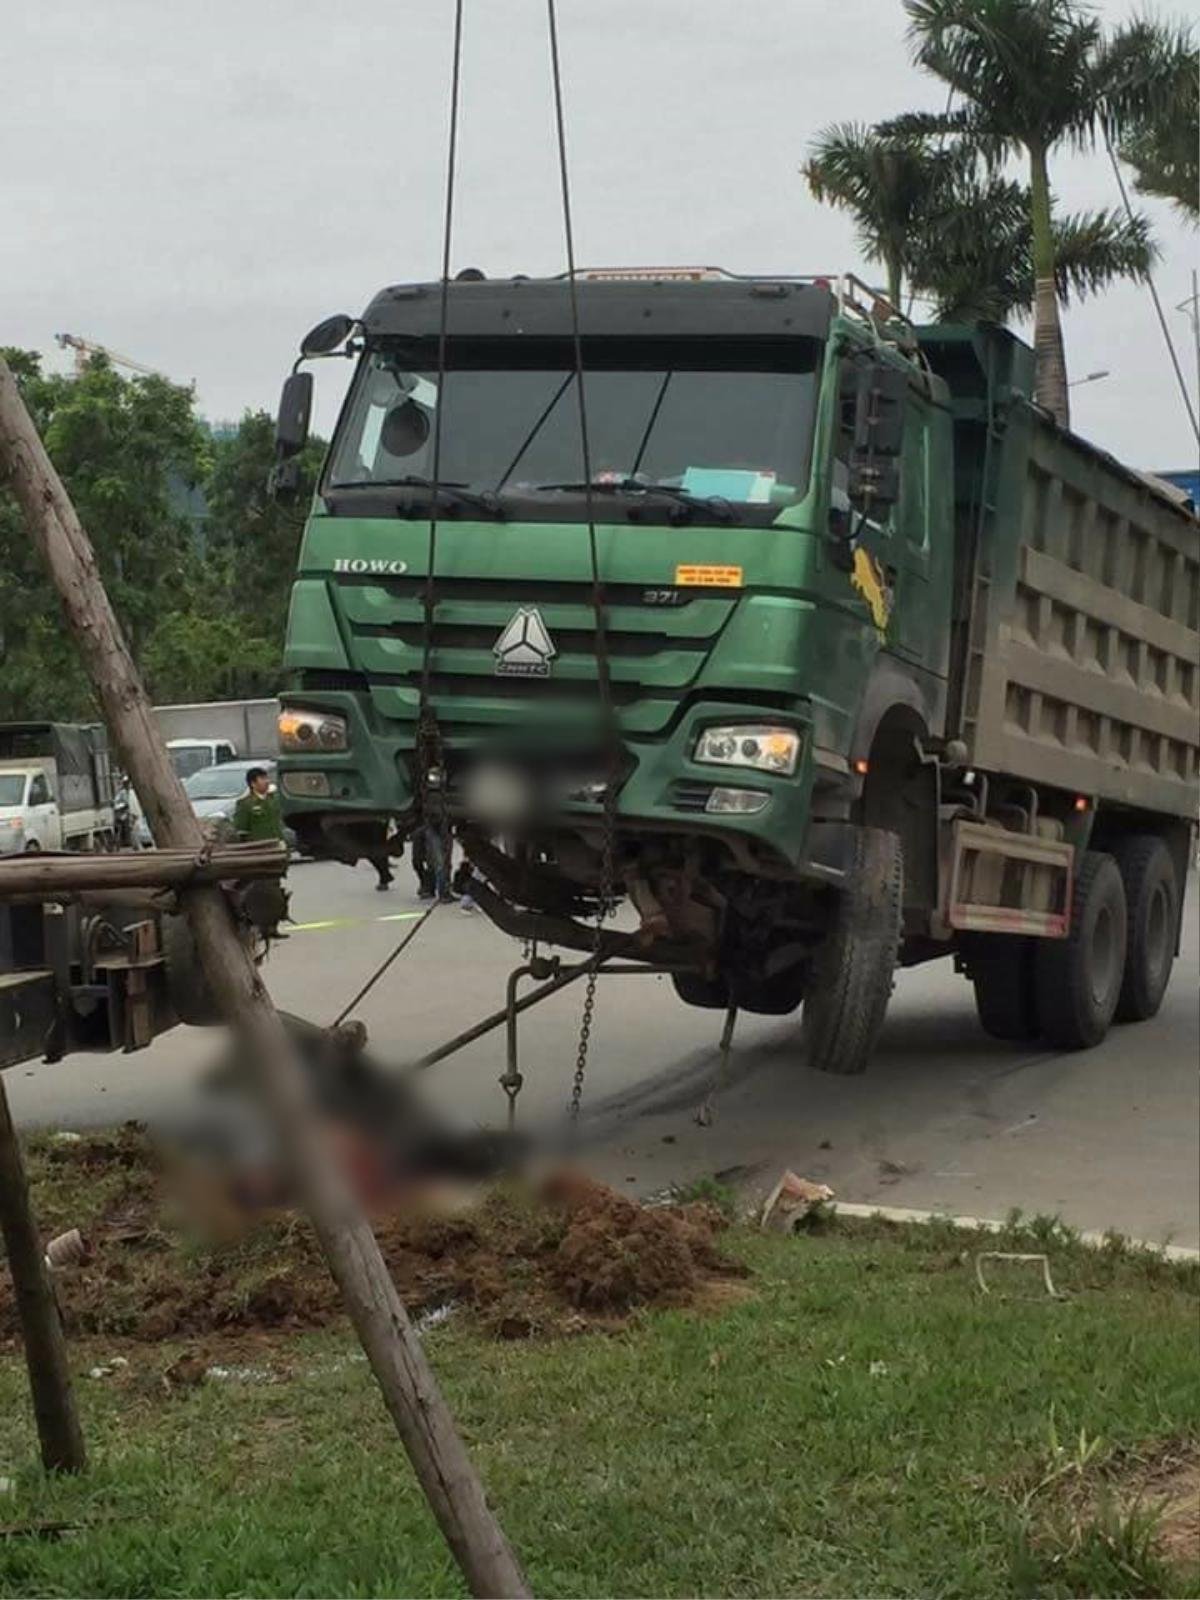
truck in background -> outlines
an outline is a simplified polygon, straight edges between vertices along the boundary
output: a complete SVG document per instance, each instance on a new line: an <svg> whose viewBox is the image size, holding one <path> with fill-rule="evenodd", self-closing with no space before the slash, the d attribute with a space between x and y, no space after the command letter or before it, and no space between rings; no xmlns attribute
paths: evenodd
<svg viewBox="0 0 1200 1600"><path fill-rule="evenodd" d="M153 708L156 722L171 755L172 765L184 779L196 770L241 756L274 756L277 748L278 700L260 699L172 705Z"/></svg>
<svg viewBox="0 0 1200 1600"><path fill-rule="evenodd" d="M166 746L172 767L181 779L186 779L196 772L211 766L219 765L234 760L238 752L232 743L223 739L186 738L167 739Z"/></svg>
<svg viewBox="0 0 1200 1600"><path fill-rule="evenodd" d="M96 725L22 722L0 724L0 854L43 851L108 849L115 845L114 788L105 729Z"/></svg>
<svg viewBox="0 0 1200 1600"><path fill-rule="evenodd" d="M501 929L526 939L664 965L686 1004L802 1016L797 1054L824 1072L861 1072L882 1026L896 967L950 956L973 984L981 1024L992 1035L1078 1049L1158 1010L1177 950L1200 763L1200 522L1179 500L1056 424L1033 401L1033 351L991 325L915 328L851 278L744 278L707 270L578 276L579 347L567 281L522 279L401 285L381 291L360 318L328 318L300 346L304 358L349 345L360 359L309 515L289 615L279 761L285 814L309 852L349 860L384 850L389 818L447 817L472 867L471 894ZM277 436L279 490L306 437L312 377L298 370L285 386ZM581 462L576 348L582 350L591 443L591 481ZM596 926L618 896L641 914L635 935Z"/></svg>

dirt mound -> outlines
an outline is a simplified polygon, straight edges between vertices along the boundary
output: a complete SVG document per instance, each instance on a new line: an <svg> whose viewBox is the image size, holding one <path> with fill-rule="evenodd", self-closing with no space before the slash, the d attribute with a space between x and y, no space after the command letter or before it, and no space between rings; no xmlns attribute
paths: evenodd
<svg viewBox="0 0 1200 1600"><path fill-rule="evenodd" d="M227 1331L321 1325L340 1314L340 1304L307 1221L292 1211L274 1211L252 1219L223 1217L222 1237L214 1237L214 1213L202 1238L194 1226L194 1199L173 1183L143 1131L129 1126L114 1133L32 1141L29 1164L39 1222L46 1234L79 1226L89 1246L86 1262L55 1277L68 1334L100 1334L146 1341ZM715 1240L725 1221L716 1209L702 1205L647 1209L577 1174L563 1174L536 1192L515 1180L487 1191L467 1210L410 1205L377 1213L372 1222L399 1293L414 1313L454 1304L497 1337L526 1337L617 1325L639 1307L709 1303L713 1284L744 1276L744 1268L722 1255ZM0 1276L0 1338L17 1332L11 1285L6 1274Z"/></svg>
<svg viewBox="0 0 1200 1600"><path fill-rule="evenodd" d="M1200 1570L1200 1440L1183 1440L1161 1446L1150 1452L1119 1459L1101 1479L1104 1498L1113 1498L1123 1512L1137 1511L1153 1520L1153 1543L1161 1558L1188 1571Z"/></svg>

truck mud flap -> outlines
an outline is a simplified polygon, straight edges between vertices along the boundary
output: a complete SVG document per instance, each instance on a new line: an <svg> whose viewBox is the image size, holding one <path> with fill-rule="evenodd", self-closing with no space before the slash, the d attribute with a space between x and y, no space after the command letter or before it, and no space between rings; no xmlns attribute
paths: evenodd
<svg viewBox="0 0 1200 1600"><path fill-rule="evenodd" d="M949 886L943 914L946 925L953 930L1006 934L1023 934L1046 938L1065 938L1069 929L1074 846L1063 841L1034 837L961 819L952 824L949 870L944 879Z"/></svg>

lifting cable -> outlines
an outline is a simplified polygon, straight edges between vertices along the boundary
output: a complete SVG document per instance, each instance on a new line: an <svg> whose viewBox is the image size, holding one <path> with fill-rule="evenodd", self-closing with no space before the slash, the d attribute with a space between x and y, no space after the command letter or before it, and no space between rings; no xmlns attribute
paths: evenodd
<svg viewBox="0 0 1200 1600"><path fill-rule="evenodd" d="M431 699L431 676L434 636L436 547L441 494L443 407L447 359L450 271L459 120L464 0L455 0L447 161L443 226L437 367L437 396L434 410L428 546L423 602L423 647L417 724L414 755L418 764L418 816L422 826L429 821L430 774L437 771L439 784L443 780L441 736ZM448 882L451 863L449 833L443 794L439 793L437 824L443 881Z"/></svg>
<svg viewBox="0 0 1200 1600"><path fill-rule="evenodd" d="M414 752L418 826L425 827L429 819L429 781L431 770L436 768L441 776L442 757L440 731L429 699L435 599L434 580L440 489L442 425L442 396L446 367L450 261L457 154L464 0L456 0L452 54L449 132L443 229L437 376L438 387L434 415L427 568L423 596L423 651ZM437 897L330 1025L330 1033L338 1028L380 980L426 924L439 903ZM448 885L451 863L449 834L443 796L439 793L438 846L441 855L440 870L435 862L435 876L441 885Z"/></svg>
<svg viewBox="0 0 1200 1600"><path fill-rule="evenodd" d="M377 968L373 974L351 1000L346 1004L333 1022L329 1026L329 1032L334 1032L349 1016L373 988L421 930L439 904L436 899L420 917L413 927L408 930L394 949Z"/></svg>
<svg viewBox="0 0 1200 1600"><path fill-rule="evenodd" d="M556 5L556 0L546 0L568 286L590 560L593 625L597 673L607 757L603 803L601 879L593 938L592 967L587 976L569 1111L570 1127L577 1129L592 1028L600 957L602 953L604 925L614 894L614 875L616 787L619 769L619 741L612 696L603 589L600 574L578 294Z"/></svg>
<svg viewBox="0 0 1200 1600"><path fill-rule="evenodd" d="M1146 282L1180 390L1195 440L1200 444L1200 420L1191 399L1157 289L1152 276L1147 274ZM1105 131L1105 144L1127 218L1132 225L1135 221L1135 216L1111 137Z"/></svg>

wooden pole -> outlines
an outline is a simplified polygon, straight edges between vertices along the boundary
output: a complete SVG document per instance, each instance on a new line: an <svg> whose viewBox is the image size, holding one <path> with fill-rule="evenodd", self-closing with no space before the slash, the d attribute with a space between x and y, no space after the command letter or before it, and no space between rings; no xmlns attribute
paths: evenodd
<svg viewBox="0 0 1200 1600"><path fill-rule="evenodd" d="M373 1234L312 1113L305 1084L285 1029L250 958L237 937L227 903L216 887L193 887L180 892L211 993L243 1044L333 1276L431 1508L473 1594L480 1596L526 1596L529 1592L522 1570L485 1498L484 1491L387 1269ZM25 512L31 534L60 596L66 622L77 641L113 740L142 804L154 837L165 847L195 852L202 844L201 831L155 726L150 703L102 584L90 542L28 416L10 370L0 357L0 461Z"/></svg>
<svg viewBox="0 0 1200 1600"><path fill-rule="evenodd" d="M86 1466L86 1451L75 1404L64 1336L48 1269L32 1209L20 1145L11 1116L2 1074L0 1074L0 1223L15 1292L43 1464L47 1471L82 1472Z"/></svg>
<svg viewBox="0 0 1200 1600"><path fill-rule="evenodd" d="M17 855L0 860L0 901L19 897L45 901L89 891L179 887L282 876L288 867L287 851L282 842L267 841L261 843L215 846L198 859L194 850L140 850L97 855L36 853Z"/></svg>

